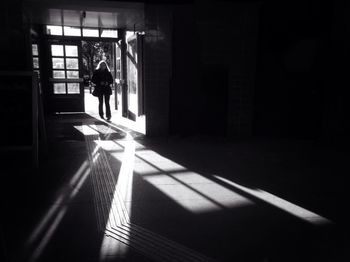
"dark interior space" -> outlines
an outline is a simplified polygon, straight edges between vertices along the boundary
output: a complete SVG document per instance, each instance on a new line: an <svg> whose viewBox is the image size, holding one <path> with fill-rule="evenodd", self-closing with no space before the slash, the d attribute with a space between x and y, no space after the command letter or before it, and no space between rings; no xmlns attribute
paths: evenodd
<svg viewBox="0 0 350 262"><path fill-rule="evenodd" d="M303 138L318 138L322 129L322 121L325 110L323 106L329 83L332 77L329 71L333 66L329 59L331 52L331 23L333 15L328 3L309 2L300 2L281 4L274 3L263 5L260 21L258 69L257 84L261 87L256 89L255 125L257 133Z"/></svg>
<svg viewBox="0 0 350 262"><path fill-rule="evenodd" d="M0 196L0 262L57 262L61 261L186 262L310 262L349 262L350 234L347 204L350 145L349 65L350 51L350 2L342 0L324 2L313 0L300 1L150 0L138 1L60 0L15 0L0 2L0 23L2 27L0 73L0 136L1 181ZM93 101L97 111L98 99L84 90L84 75L90 74L103 55L95 56L90 67L83 72L82 43L106 43L113 76L112 90L116 104L110 122L91 113L84 101Z"/></svg>
<svg viewBox="0 0 350 262"><path fill-rule="evenodd" d="M202 100L199 107L199 121L200 133L208 135L221 136L226 136L227 107L228 79L228 69L224 66L205 66L201 68L200 91L199 89L200 97ZM214 91L212 87L216 87Z"/></svg>

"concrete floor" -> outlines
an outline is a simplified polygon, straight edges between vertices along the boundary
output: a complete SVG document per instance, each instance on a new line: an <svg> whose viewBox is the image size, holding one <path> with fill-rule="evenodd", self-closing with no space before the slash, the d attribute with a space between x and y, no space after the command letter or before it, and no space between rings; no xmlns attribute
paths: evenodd
<svg viewBox="0 0 350 262"><path fill-rule="evenodd" d="M217 261L253 262L292 261L350 261L349 250L349 231L347 209L347 187L346 178L349 173L349 152L305 141L269 140L256 139L236 141L204 137L176 137L151 139L115 123L110 124L86 114L53 116L48 119L48 152L41 155L41 166L36 171L30 167L30 155L26 152L5 154L2 158L1 208L2 261Z"/></svg>

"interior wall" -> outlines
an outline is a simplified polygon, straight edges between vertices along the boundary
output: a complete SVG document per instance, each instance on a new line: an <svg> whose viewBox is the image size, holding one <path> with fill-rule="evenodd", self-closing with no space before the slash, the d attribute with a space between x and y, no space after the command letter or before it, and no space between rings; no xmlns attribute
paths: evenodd
<svg viewBox="0 0 350 262"><path fill-rule="evenodd" d="M259 4L221 3L200 2L193 5L185 5L174 7L173 18L173 69L170 108L170 120L171 132L175 134L201 134L219 136L251 136L252 128L253 96L256 65L256 48Z"/></svg>
<svg viewBox="0 0 350 262"><path fill-rule="evenodd" d="M330 76L326 78L325 99L324 111L322 125L322 140L326 142L335 143L342 146L350 146L350 105L349 101L350 95L350 91L349 87L350 83L349 75L350 67L349 61L350 57L350 5L349 1L343 0L336 0L330 10L332 16L330 34L330 42L328 54L328 60L327 75Z"/></svg>
<svg viewBox="0 0 350 262"><path fill-rule="evenodd" d="M30 39L28 26L25 22L25 18L22 13L22 0L14 0L12 1L1 1L0 6L0 23L2 27L1 34L0 48L2 51L0 63L0 70L31 70L31 51L29 43Z"/></svg>
<svg viewBox="0 0 350 262"><path fill-rule="evenodd" d="M145 113L147 117L146 124L146 134L149 136L161 136L169 134L169 98L172 61L171 48L172 44L171 25L172 19L171 10L167 6L148 4L150 5L145 5L145 26L144 49L144 74L145 96Z"/></svg>
<svg viewBox="0 0 350 262"><path fill-rule="evenodd" d="M306 138L318 138L321 134L324 111L329 90L329 86L331 62L330 41L332 13L332 5L316 1L302 1L264 2L261 9L259 42L258 71L255 95L254 134L264 136Z"/></svg>
<svg viewBox="0 0 350 262"><path fill-rule="evenodd" d="M193 5L179 5L173 7L172 40L173 38L172 53L173 61L170 96L170 134L192 134L196 132L199 122L198 118L199 110L199 106L198 102L200 95L198 88L199 61L198 44L198 37L195 26L195 9Z"/></svg>

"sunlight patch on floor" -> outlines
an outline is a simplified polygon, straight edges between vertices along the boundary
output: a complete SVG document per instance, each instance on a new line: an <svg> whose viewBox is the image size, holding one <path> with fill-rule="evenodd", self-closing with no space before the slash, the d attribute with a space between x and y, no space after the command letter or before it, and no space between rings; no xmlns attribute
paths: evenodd
<svg viewBox="0 0 350 262"><path fill-rule="evenodd" d="M307 222L316 225L323 225L333 223L330 220L315 213L301 207L281 198L277 196L267 192L260 189L252 189L238 184L234 182L219 176L214 175L214 177L225 183L229 185L245 192L278 208L286 212Z"/></svg>
<svg viewBox="0 0 350 262"><path fill-rule="evenodd" d="M117 142L105 141L102 143L104 149L117 150L124 149L124 153L119 153L118 156L122 157L120 169L118 174L110 210L109 213L104 237L100 251L100 261L104 261L108 256L122 256L127 253L129 246L128 238L130 233L126 227L123 237L123 241L116 241L115 239L108 237L110 229L116 228L129 222L129 217L131 213L131 202L122 203L123 199L128 199L132 200L133 172L133 166L135 154L135 143L133 140L125 141L124 147L120 146Z"/></svg>

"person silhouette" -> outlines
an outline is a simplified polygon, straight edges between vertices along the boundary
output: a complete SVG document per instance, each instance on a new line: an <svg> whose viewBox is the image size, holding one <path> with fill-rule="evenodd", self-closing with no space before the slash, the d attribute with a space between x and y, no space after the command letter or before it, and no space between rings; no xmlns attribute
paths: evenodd
<svg viewBox="0 0 350 262"><path fill-rule="evenodd" d="M111 119L111 113L109 101L111 94L112 96L112 91L111 86L113 83L113 78L109 68L106 61L105 60L101 60L98 64L93 74L91 81L95 86L93 93L94 96L98 97L99 102L98 111L99 109L99 114L102 119L104 119L103 104L103 99L105 103L106 113L106 117L108 121Z"/></svg>

